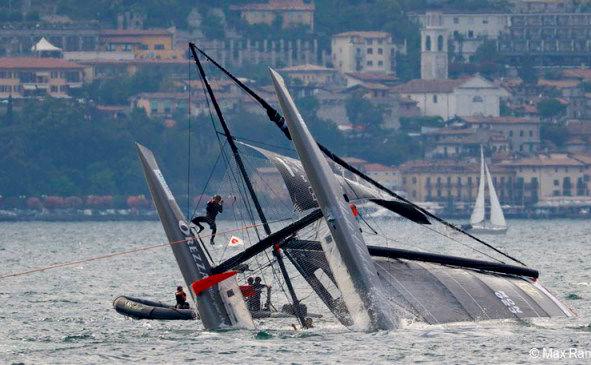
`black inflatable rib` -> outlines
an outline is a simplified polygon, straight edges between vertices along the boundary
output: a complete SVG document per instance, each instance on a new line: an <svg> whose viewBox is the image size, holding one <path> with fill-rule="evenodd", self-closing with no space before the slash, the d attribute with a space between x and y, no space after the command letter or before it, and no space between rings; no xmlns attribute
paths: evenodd
<svg viewBox="0 0 591 365"><path fill-rule="evenodd" d="M192 320L196 319L196 312L192 309L178 309L173 306L154 301L124 296L119 296L114 300L113 305L116 311L121 314L136 319L170 320Z"/></svg>

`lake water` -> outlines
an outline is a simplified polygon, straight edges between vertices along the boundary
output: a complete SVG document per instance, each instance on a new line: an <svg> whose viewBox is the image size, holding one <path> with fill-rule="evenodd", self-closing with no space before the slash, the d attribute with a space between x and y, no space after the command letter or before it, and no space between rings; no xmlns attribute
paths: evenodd
<svg viewBox="0 0 591 365"><path fill-rule="evenodd" d="M421 362L428 363L536 363L543 354L557 354L551 350L567 350L565 362L591 363L591 226L588 221L524 221L510 221L511 228L506 236L494 237L490 240L541 271L541 282L578 313L578 318L525 321L503 321L435 326L412 324L395 331L371 333L351 332L336 322L302 282L295 283L310 310L324 315L311 330L294 331L291 326L293 319L259 321L257 331L204 332L199 321L141 321L128 319L113 311L112 300L122 294L173 302L175 287L183 282L169 247L165 247L0 280L0 363L118 363L122 362L167 363L365 363ZM159 222L40 223L0 223L0 275L167 242ZM417 231L415 227L401 221L390 221L385 225L388 235L396 238L393 245L404 248L421 244L430 251L458 254L466 247L454 248L429 231ZM286 301L285 296L277 290L273 299L278 306ZM219 247L214 256L223 255Z"/></svg>

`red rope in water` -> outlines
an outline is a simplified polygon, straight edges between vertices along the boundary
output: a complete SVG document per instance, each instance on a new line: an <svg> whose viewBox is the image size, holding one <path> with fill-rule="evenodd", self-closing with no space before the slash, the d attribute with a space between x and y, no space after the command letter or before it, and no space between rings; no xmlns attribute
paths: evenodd
<svg viewBox="0 0 591 365"><path fill-rule="evenodd" d="M97 256L79 260L60 263L55 264L39 268L32 269L25 271L0 275L0 280L15 277L23 276L52 269L61 268L104 259L126 255L133 253L150 250L186 242L193 237L189 237L183 240L173 241L173 242L141 247L133 249ZM257 224L253 224L219 232L218 235L256 227L262 225L262 223ZM204 235L204 237L208 237L212 235Z"/></svg>

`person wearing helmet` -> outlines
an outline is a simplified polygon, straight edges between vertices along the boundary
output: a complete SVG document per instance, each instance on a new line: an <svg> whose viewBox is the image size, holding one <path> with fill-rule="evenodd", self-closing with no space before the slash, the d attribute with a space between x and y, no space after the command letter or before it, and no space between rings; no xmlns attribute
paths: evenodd
<svg viewBox="0 0 591 365"><path fill-rule="evenodd" d="M210 244L214 245L216 243L214 241L217 230L216 222L215 221L218 214L223 212L223 198L219 195L214 195L208 202L206 208L206 214L203 216L199 216L192 219L192 223L196 225L199 229L198 234L205 229L200 223L204 222L208 224L211 230Z"/></svg>
<svg viewBox="0 0 591 365"><path fill-rule="evenodd" d="M186 293L184 291L182 286L178 286L175 294L176 300L176 306L174 306L178 309L186 309L190 308L189 303L186 301L187 297Z"/></svg>

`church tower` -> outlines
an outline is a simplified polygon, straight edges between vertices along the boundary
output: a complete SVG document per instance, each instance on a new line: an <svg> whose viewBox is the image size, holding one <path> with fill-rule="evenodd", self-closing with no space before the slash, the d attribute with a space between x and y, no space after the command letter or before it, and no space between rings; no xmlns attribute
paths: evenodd
<svg viewBox="0 0 591 365"><path fill-rule="evenodd" d="M447 31L443 26L443 21L441 13L427 12L425 16L425 23L421 31L421 79L447 79L448 75L448 36Z"/></svg>

